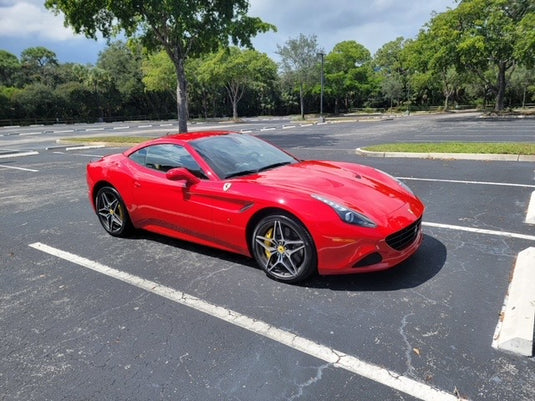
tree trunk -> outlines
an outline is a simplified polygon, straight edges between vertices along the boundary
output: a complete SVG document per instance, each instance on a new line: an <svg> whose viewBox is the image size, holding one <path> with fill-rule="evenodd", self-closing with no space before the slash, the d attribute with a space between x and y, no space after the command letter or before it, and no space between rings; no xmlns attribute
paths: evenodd
<svg viewBox="0 0 535 401"><path fill-rule="evenodd" d="M184 59L175 60L176 73L177 77L177 88L176 92L177 96L177 105L178 125L179 133L187 133L188 106L187 101L187 83L184 66Z"/></svg>
<svg viewBox="0 0 535 401"><path fill-rule="evenodd" d="M304 100L303 89L303 85L301 82L300 87L300 103L301 119L303 120L305 119L304 108Z"/></svg>
<svg viewBox="0 0 535 401"><path fill-rule="evenodd" d="M235 99L232 100L233 117L233 121L238 121L238 101Z"/></svg>
<svg viewBox="0 0 535 401"><path fill-rule="evenodd" d="M504 108L504 104L506 85L506 63L504 62L499 63L498 79L498 83L496 99L495 111L502 111Z"/></svg>

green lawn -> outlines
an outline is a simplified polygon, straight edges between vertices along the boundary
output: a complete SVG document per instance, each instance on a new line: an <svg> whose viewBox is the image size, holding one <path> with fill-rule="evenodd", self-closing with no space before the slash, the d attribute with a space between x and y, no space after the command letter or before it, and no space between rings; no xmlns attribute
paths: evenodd
<svg viewBox="0 0 535 401"><path fill-rule="evenodd" d="M448 142L446 143L407 143L385 144L365 147L361 149L368 151L383 152L401 152L424 153L464 153L487 154L502 154L525 155L535 155L535 144L527 143L474 143Z"/></svg>
<svg viewBox="0 0 535 401"><path fill-rule="evenodd" d="M84 137L68 138L64 138L61 140L65 142L86 143L99 143L122 144L126 145L131 144L136 144L144 142L155 138L157 137L149 137L127 136L108 136L104 137Z"/></svg>

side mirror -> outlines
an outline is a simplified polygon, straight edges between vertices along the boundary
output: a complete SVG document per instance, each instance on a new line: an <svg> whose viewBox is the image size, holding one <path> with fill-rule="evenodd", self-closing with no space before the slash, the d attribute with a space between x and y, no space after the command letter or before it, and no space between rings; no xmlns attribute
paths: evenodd
<svg viewBox="0 0 535 401"><path fill-rule="evenodd" d="M166 178L172 181L179 181L184 180L188 186L196 184L201 180L187 169L183 167L178 168L174 168L169 170L166 174Z"/></svg>

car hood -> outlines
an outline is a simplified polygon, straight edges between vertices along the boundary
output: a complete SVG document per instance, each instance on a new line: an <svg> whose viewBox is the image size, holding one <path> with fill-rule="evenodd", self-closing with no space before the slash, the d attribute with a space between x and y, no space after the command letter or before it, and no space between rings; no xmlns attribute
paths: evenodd
<svg viewBox="0 0 535 401"><path fill-rule="evenodd" d="M266 171L249 177L245 180L278 189L287 193L299 193L307 197L313 194L320 195L352 209L366 214L371 217L386 215L400 208L406 204L416 201L415 197L408 193L390 177L368 167L352 164L350 168L346 168L340 164L333 162L306 161Z"/></svg>

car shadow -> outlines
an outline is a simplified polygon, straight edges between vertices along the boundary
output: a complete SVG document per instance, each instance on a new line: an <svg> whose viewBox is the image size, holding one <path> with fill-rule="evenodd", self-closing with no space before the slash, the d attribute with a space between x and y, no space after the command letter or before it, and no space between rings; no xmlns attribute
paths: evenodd
<svg viewBox="0 0 535 401"><path fill-rule="evenodd" d="M315 276L300 285L315 288L324 288L336 291L391 291L418 287L431 279L438 274L445 264L447 257L447 250L445 245L434 237L425 234L422 244L418 251L408 259L392 269L373 273L333 276Z"/></svg>
<svg viewBox="0 0 535 401"><path fill-rule="evenodd" d="M445 245L434 237L424 234L424 238L421 246L418 251L407 260L393 268L382 272L346 275L323 276L315 275L301 283L297 286L322 289L321 288L337 291L391 291L418 287L437 275L445 264L447 257L447 250ZM191 252L222 260L230 263L234 263L261 270L253 259L245 256L224 251L141 230L129 238L150 240Z"/></svg>
<svg viewBox="0 0 535 401"><path fill-rule="evenodd" d="M214 258L220 259L223 261L249 266L261 270L256 264L253 259L242 255L199 244L162 235L148 231L142 230L137 230L129 236L129 239L134 240L146 240L153 241L180 249L188 252L192 252Z"/></svg>

